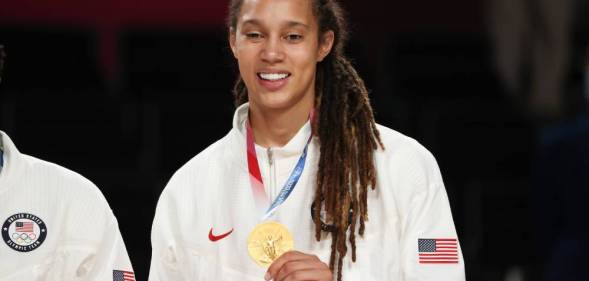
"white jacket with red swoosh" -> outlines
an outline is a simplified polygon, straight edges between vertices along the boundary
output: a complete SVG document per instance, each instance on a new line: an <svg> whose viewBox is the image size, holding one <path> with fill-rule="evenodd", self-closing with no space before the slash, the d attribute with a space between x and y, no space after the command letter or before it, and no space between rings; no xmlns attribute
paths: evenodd
<svg viewBox="0 0 589 281"><path fill-rule="evenodd" d="M260 221L251 190L246 156L245 123L249 107L245 104L236 110L232 130L224 137L197 155L176 172L167 185L159 200L152 229L152 258L149 281L239 280L254 281L264 280L265 270L254 263L248 255L247 246L248 235ZM434 157L416 141L386 127L378 126L385 149L374 151L377 170L377 189L368 193L368 220L363 238L357 235L357 261L352 263L350 254L344 258L343 280L456 281L465 280L463 259L442 178ZM286 226L292 233L296 250L316 255L324 262L329 263L331 239L325 234L319 243L315 239L315 226L311 218L310 206L313 200L319 151L319 141L315 138L310 143L305 168L298 183L288 198L270 219ZM267 149L257 146L256 150L266 192L272 200L277 196L299 158L311 131L308 121L284 147Z"/></svg>

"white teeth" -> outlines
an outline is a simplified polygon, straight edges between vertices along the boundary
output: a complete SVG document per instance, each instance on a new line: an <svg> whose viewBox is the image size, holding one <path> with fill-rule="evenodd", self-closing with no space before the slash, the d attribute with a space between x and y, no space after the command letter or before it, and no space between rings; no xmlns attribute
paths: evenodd
<svg viewBox="0 0 589 281"><path fill-rule="evenodd" d="M289 74L285 73L259 73L259 75L262 79L267 80L273 81L283 79L289 76Z"/></svg>

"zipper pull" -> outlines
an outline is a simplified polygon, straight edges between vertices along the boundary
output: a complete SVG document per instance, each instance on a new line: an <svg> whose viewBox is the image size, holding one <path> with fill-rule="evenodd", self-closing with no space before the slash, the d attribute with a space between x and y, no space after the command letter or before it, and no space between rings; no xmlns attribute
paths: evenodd
<svg viewBox="0 0 589 281"><path fill-rule="evenodd" d="M272 154L272 151L270 147L267 150L267 154L270 167L273 163Z"/></svg>

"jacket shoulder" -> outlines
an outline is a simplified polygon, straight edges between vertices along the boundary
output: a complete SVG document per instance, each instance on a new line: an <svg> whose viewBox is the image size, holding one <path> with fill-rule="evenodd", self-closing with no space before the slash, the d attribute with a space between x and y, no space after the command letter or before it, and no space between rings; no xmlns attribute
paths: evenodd
<svg viewBox="0 0 589 281"><path fill-rule="evenodd" d="M201 181L205 178L212 176L211 172L219 173L222 169L222 165L228 161L230 157L230 146L232 142L232 130L227 135L210 145L188 161L175 172L172 176L164 189L164 193L187 194L183 192L186 188L194 189L194 184Z"/></svg>
<svg viewBox="0 0 589 281"><path fill-rule="evenodd" d="M377 150L376 155L377 163L381 164L378 171L385 173L394 180L401 180L407 186L414 186L420 189L424 188L428 188L434 185L443 186L442 179L437 162L432 153L416 140L401 133L381 125L378 125L381 140L385 148Z"/></svg>
<svg viewBox="0 0 589 281"><path fill-rule="evenodd" d="M69 169L48 161L42 160L32 156L21 154L21 159L24 163L24 173L18 176L24 176L31 180L39 181L43 183L43 188L50 189L46 192L61 194L60 197L62 201L81 201L98 205L108 206L105 197L97 186L92 182L80 174Z"/></svg>

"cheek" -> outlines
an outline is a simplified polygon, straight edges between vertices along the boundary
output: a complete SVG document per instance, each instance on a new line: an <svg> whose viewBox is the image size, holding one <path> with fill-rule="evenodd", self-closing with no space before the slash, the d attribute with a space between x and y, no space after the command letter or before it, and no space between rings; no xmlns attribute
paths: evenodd
<svg viewBox="0 0 589 281"><path fill-rule="evenodd" d="M313 76L315 72L317 61L316 62L317 57L307 52L304 53L302 53L297 57L296 58L296 62L297 70L303 75L300 75L306 79L308 79Z"/></svg>
<svg viewBox="0 0 589 281"><path fill-rule="evenodd" d="M317 55L316 48L310 47L312 46L308 46L303 48L294 48L290 50L289 54L290 58L297 68L304 69L308 69L312 68L316 65L318 56Z"/></svg>
<svg viewBox="0 0 589 281"><path fill-rule="evenodd" d="M257 56L256 50L252 48L237 48L236 50L237 58L237 62L242 76L250 75L255 65Z"/></svg>

